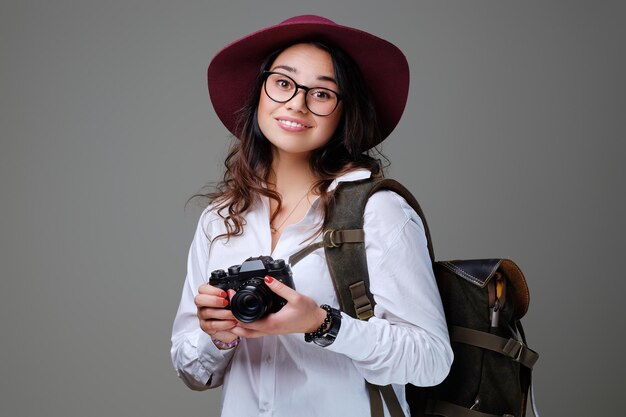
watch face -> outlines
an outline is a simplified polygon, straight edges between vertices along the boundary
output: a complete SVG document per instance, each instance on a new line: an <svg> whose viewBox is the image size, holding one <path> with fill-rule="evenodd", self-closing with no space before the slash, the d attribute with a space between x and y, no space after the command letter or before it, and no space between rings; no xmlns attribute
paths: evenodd
<svg viewBox="0 0 626 417"><path fill-rule="evenodd" d="M314 338L313 342L318 345L324 347L328 346L334 342L335 338L335 336L328 334L326 334L325 336L319 337Z"/></svg>

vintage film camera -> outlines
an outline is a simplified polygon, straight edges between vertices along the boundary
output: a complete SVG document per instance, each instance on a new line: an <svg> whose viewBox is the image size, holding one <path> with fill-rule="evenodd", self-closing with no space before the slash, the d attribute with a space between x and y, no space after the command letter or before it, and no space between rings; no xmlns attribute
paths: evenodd
<svg viewBox="0 0 626 417"><path fill-rule="evenodd" d="M211 272L209 284L225 291L232 289L236 291L227 308L231 309L233 314L237 320L248 323L253 322L279 310L286 304L286 300L276 294L268 288L264 281L264 276L269 275L295 290L291 269L282 258L274 260L271 256L248 257L241 265L236 265L229 267L227 272L220 269Z"/></svg>

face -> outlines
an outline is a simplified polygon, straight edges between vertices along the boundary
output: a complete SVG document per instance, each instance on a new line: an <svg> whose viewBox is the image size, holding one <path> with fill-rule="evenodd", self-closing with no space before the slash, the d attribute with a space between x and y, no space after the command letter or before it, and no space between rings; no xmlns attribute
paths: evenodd
<svg viewBox="0 0 626 417"><path fill-rule="evenodd" d="M319 116L309 111L305 104L305 92L300 88L294 98L284 103L274 102L262 89L258 109L258 124L265 137L272 143L275 152L306 156L312 151L325 145L332 136L340 121L342 112L341 101L334 112L327 116ZM271 66L270 71L280 72L290 77L298 84L310 87L321 87L340 92L335 79L332 59L329 53L311 44L297 44L286 49L279 54Z"/></svg>

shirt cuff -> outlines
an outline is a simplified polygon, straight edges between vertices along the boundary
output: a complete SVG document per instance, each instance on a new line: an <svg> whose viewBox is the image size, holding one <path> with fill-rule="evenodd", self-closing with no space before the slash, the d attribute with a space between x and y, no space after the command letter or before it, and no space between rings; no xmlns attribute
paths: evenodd
<svg viewBox="0 0 626 417"><path fill-rule="evenodd" d="M325 348L334 352L342 354L354 360L365 360L377 343L377 335L375 331L371 331L371 329L367 329L368 323L351 317L342 311L342 320L340 329L334 342Z"/></svg>
<svg viewBox="0 0 626 417"><path fill-rule="evenodd" d="M198 359L201 365L211 374L224 367L224 363L230 360L234 354L236 348L225 350L219 349L213 342L210 336L204 332L198 338L197 346L198 354Z"/></svg>

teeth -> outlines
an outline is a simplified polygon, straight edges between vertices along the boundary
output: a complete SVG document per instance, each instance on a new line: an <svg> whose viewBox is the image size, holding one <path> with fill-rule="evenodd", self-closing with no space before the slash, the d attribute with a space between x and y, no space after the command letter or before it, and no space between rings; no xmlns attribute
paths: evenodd
<svg viewBox="0 0 626 417"><path fill-rule="evenodd" d="M280 119L279 121L283 124L284 124L291 127L307 127L303 125L296 122L285 120Z"/></svg>

